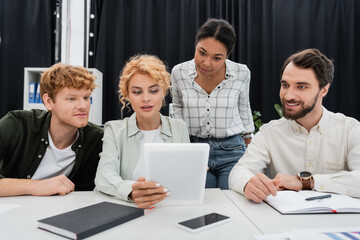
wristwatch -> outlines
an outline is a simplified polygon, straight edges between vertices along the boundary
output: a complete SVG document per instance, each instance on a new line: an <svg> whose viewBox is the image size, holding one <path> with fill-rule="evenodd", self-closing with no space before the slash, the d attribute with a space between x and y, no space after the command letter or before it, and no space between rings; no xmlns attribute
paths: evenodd
<svg viewBox="0 0 360 240"><path fill-rule="evenodd" d="M312 190L311 185L311 181L313 178L312 173L307 171L302 171L297 174L297 179L299 179L302 183L302 187L303 185L302 189L305 190Z"/></svg>
<svg viewBox="0 0 360 240"><path fill-rule="evenodd" d="M246 139L253 138L254 134L252 133L247 133L242 135L243 139Z"/></svg>

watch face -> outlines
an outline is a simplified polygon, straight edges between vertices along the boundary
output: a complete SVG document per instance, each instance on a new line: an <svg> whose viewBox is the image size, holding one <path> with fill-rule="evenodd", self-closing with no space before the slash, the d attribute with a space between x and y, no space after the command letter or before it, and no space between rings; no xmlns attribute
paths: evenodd
<svg viewBox="0 0 360 240"><path fill-rule="evenodd" d="M313 175L309 172L307 171L303 171L299 173L300 177L305 178L310 177Z"/></svg>

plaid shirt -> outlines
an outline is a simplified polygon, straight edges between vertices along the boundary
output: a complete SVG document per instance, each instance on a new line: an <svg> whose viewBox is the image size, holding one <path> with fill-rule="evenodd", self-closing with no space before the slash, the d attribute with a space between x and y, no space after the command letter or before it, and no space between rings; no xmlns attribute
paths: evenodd
<svg viewBox="0 0 360 240"><path fill-rule="evenodd" d="M246 65L236 63L227 59L225 62L226 66L226 70L225 79L216 86L210 94L206 93L195 81L197 74L194 60L189 61L176 65L172 70L171 76L172 88L172 94L174 113L174 117L185 121L189 130L189 134L198 137L207 138L211 137L218 138L222 138L232 136L237 134L253 132L254 127L249 98L250 72Z"/></svg>

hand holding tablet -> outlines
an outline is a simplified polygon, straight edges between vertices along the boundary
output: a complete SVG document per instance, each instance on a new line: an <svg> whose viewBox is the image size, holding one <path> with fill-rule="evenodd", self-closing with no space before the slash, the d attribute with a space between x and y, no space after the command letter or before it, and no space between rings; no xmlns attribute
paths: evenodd
<svg viewBox="0 0 360 240"><path fill-rule="evenodd" d="M145 176L148 181L153 181L161 184L161 186L167 188L172 194L156 205L198 205L203 203L205 189L205 185L209 152L209 145L205 143L148 143L144 145L145 165Z"/></svg>

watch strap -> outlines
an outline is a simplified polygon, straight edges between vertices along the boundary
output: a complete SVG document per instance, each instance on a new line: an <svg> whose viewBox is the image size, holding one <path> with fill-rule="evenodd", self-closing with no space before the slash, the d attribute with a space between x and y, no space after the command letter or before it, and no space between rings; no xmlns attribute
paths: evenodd
<svg viewBox="0 0 360 240"><path fill-rule="evenodd" d="M301 181L303 186L302 189L305 190L312 190L311 185L311 180L314 178L310 177L306 179L302 178Z"/></svg>
<svg viewBox="0 0 360 240"><path fill-rule="evenodd" d="M302 182L302 190L312 190L311 185L311 181L313 178L312 176L307 178L303 178L298 175L297 174L297 178Z"/></svg>

